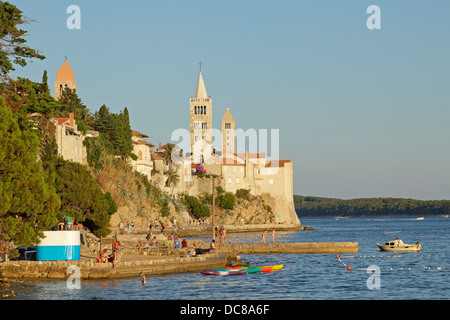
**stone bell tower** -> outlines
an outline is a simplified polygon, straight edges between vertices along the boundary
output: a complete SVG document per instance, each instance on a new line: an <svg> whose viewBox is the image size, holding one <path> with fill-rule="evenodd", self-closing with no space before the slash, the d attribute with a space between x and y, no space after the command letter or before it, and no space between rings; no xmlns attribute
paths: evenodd
<svg viewBox="0 0 450 320"><path fill-rule="evenodd" d="M68 63L66 58L65 60L61 66L58 70L56 74L56 79L58 80L54 82L55 88L54 94L55 100L59 100L65 88L68 88L76 90L77 86L77 84L75 81L75 76L73 71L69 64Z"/></svg>
<svg viewBox="0 0 450 320"><path fill-rule="evenodd" d="M190 100L190 127L191 153L194 157L192 159L194 163L203 163L212 151L212 99L207 94L201 70L200 71L194 96Z"/></svg>

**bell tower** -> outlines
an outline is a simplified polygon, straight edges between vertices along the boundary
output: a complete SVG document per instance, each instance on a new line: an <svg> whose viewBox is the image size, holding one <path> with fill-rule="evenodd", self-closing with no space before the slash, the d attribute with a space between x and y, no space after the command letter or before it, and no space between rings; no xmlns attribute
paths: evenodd
<svg viewBox="0 0 450 320"><path fill-rule="evenodd" d="M201 62L200 64L200 71L194 96L190 100L190 127L191 153L193 157L192 159L194 163L203 163L212 151L212 101L211 97L208 97L201 71Z"/></svg>
<svg viewBox="0 0 450 320"><path fill-rule="evenodd" d="M221 122L222 144L222 154L225 156L227 152L228 153L234 154L235 152L235 120L228 107L223 117Z"/></svg>
<svg viewBox="0 0 450 320"><path fill-rule="evenodd" d="M77 84L75 81L75 77L74 73L72 69L68 63L66 58L62 65L61 66L58 70L56 74L56 79L58 79L54 82L55 88L54 94L55 100L59 100L65 88L69 88L75 90L76 90L77 86Z"/></svg>

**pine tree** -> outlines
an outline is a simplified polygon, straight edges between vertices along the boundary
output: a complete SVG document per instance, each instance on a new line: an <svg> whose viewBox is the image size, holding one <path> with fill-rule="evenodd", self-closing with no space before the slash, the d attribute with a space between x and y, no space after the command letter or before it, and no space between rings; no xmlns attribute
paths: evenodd
<svg viewBox="0 0 450 320"><path fill-rule="evenodd" d="M6 105L3 97L0 97L0 139L1 143L0 152L0 237L1 248L8 247L13 241L15 245L27 246L36 242L41 235L41 231L47 230L56 224L56 210L60 204L59 199L52 185L52 176L47 176L43 170L42 163L36 161L40 141L37 131L32 129L21 130L13 113Z"/></svg>

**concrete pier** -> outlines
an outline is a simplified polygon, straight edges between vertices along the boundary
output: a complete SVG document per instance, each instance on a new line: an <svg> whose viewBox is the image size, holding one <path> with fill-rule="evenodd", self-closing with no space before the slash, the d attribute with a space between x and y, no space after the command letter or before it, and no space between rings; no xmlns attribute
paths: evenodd
<svg viewBox="0 0 450 320"><path fill-rule="evenodd" d="M306 243L242 243L220 244L220 249L231 253L240 254L253 254L276 253L317 253L321 254L342 253L358 253L358 242L308 242Z"/></svg>

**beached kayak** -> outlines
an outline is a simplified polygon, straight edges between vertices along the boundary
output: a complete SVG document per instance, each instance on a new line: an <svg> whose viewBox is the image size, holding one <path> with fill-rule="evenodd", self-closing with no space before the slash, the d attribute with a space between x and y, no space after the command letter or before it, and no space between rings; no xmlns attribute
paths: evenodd
<svg viewBox="0 0 450 320"><path fill-rule="evenodd" d="M202 273L200 274L207 275L223 276L230 275L240 275L245 274L245 271L243 270L225 270L227 271L219 270L203 270L199 272Z"/></svg>

